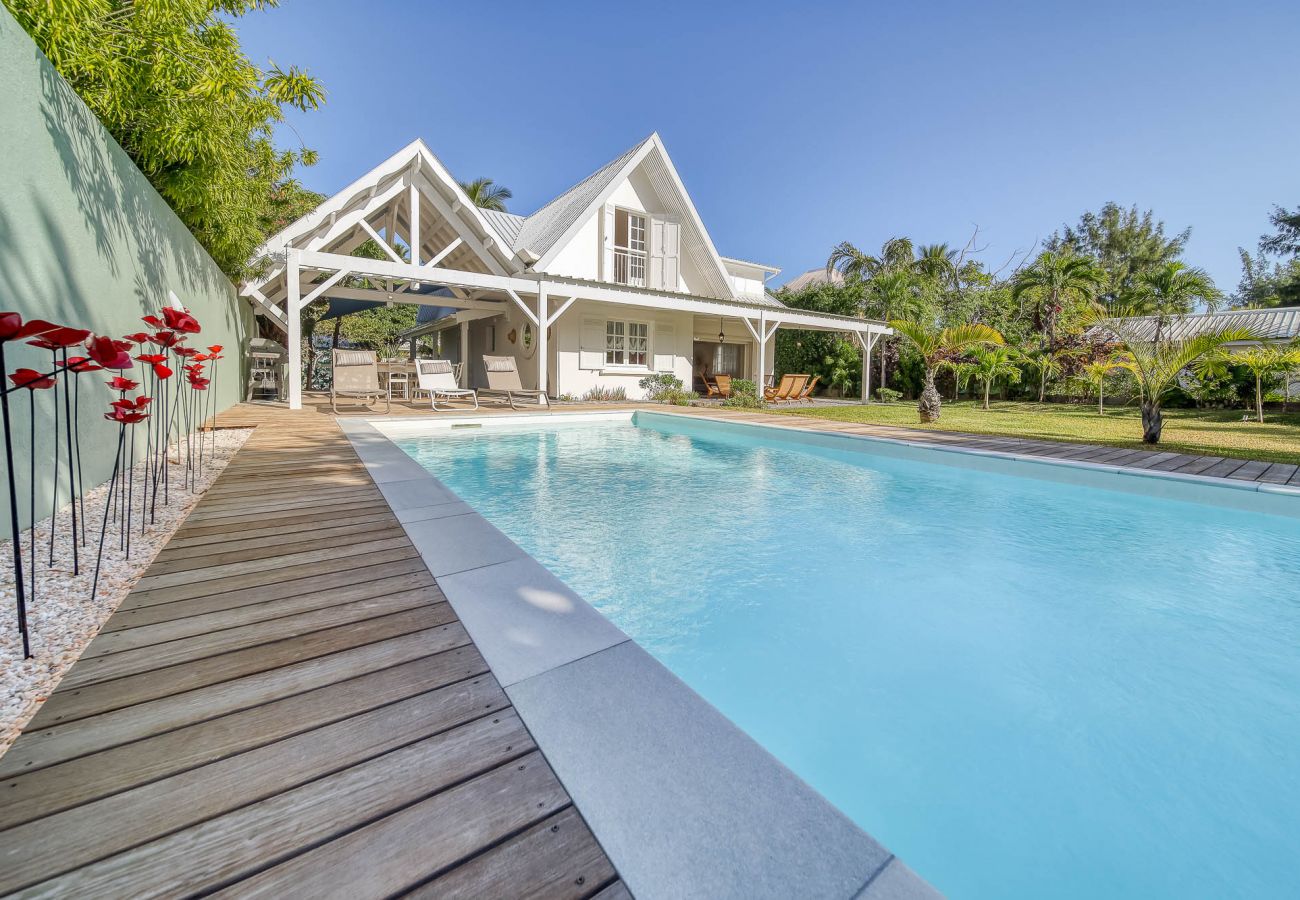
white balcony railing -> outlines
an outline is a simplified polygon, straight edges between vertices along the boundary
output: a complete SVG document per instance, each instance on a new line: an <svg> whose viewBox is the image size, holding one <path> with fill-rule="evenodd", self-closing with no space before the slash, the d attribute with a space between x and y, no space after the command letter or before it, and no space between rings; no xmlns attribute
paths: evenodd
<svg viewBox="0 0 1300 900"><path fill-rule="evenodd" d="M613 282L638 287L646 287L646 275L647 259L645 253L616 247L614 251Z"/></svg>

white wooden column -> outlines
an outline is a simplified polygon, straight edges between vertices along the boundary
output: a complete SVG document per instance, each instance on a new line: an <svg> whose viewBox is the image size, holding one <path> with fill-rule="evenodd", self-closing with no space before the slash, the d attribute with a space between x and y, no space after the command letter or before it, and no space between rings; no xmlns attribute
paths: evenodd
<svg viewBox="0 0 1300 900"><path fill-rule="evenodd" d="M420 230L420 192L413 182L409 189L409 226L410 264L420 266L420 255L421 235Z"/></svg>
<svg viewBox="0 0 1300 900"><path fill-rule="evenodd" d="M863 349L863 369L861 393L861 399L863 403L870 403L870 394L871 372L870 360L871 350L877 337L869 331L864 339L862 332L858 332L859 341Z"/></svg>
<svg viewBox="0 0 1300 900"><path fill-rule="evenodd" d="M461 388L468 388L470 379L469 342L469 321L463 319L460 324L460 332L459 336L460 342L461 377Z"/></svg>
<svg viewBox="0 0 1300 900"><path fill-rule="evenodd" d="M302 339L300 293L299 251L291 248L287 251L286 272L287 296L286 296L288 375L288 393L289 409L302 409Z"/></svg>
<svg viewBox="0 0 1300 900"><path fill-rule="evenodd" d="M549 315L549 305L547 288L545 284L539 284L537 305L538 319L535 351L537 362L537 390L547 392L548 368L547 362L548 348L547 332L550 320Z"/></svg>
<svg viewBox="0 0 1300 900"><path fill-rule="evenodd" d="M758 397L763 399L765 367L765 345L766 325L765 314L760 311L757 339L757 366L756 381Z"/></svg>

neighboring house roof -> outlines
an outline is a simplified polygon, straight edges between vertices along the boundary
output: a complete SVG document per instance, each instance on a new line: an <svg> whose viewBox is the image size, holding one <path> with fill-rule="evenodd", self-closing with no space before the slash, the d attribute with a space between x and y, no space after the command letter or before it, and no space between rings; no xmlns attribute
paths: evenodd
<svg viewBox="0 0 1300 900"><path fill-rule="evenodd" d="M808 270L793 278L782 286L782 290L798 291L814 285L828 283L842 284L844 280L842 274L835 270L830 270L829 275L825 268L817 268Z"/></svg>
<svg viewBox="0 0 1300 900"><path fill-rule="evenodd" d="M512 245L516 251L529 250L539 258L544 257L618 177L625 166L652 138L645 138L523 220Z"/></svg>
<svg viewBox="0 0 1300 900"><path fill-rule="evenodd" d="M1288 341L1300 334L1300 306L1253 310L1230 310L1214 313L1178 315L1162 317L1155 316L1137 317L1126 321L1136 340L1150 340L1154 338L1157 323L1163 318L1162 335L1168 339L1180 340L1229 328L1248 328L1257 334L1261 341ZM1097 328L1105 328L1104 323Z"/></svg>

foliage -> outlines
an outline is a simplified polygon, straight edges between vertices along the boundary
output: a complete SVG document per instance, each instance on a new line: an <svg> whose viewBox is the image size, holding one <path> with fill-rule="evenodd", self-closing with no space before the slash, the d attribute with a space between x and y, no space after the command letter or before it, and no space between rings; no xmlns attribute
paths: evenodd
<svg viewBox="0 0 1300 900"><path fill-rule="evenodd" d="M880 402L887 404L896 403L902 399L902 393L896 390L882 387L876 389L876 394Z"/></svg>
<svg viewBox="0 0 1300 900"><path fill-rule="evenodd" d="M1099 415L1104 415L1105 384L1107 380L1117 367L1112 361L1097 360L1086 364L1083 368L1082 376L1084 381L1095 390L1098 398L1098 409Z"/></svg>
<svg viewBox="0 0 1300 900"><path fill-rule="evenodd" d="M842 397L853 396L861 391L862 356L859 348L844 340L835 341L830 350L821 360L820 365L809 368L806 373L813 376L820 376L828 386L837 390Z"/></svg>
<svg viewBox="0 0 1300 900"><path fill-rule="evenodd" d="M971 376L983 386L983 409L989 409L991 386L1002 378L1011 383L1020 383L1021 371L1017 364L1017 354L1012 348L1001 346L993 346L974 351Z"/></svg>
<svg viewBox="0 0 1300 900"><path fill-rule="evenodd" d="M1261 249L1265 252L1278 255L1300 255L1300 205L1293 212L1278 205L1270 216L1270 221L1276 230L1274 234L1261 238Z"/></svg>
<svg viewBox="0 0 1300 900"><path fill-rule="evenodd" d="M1085 316L1095 300L1102 276L1091 259L1068 250L1059 251L1048 250L1039 255L1032 264L1016 273L1012 293L1014 300L1028 300L1033 330L1044 337L1047 350L1055 349L1059 326L1063 319L1067 325L1072 325Z"/></svg>
<svg viewBox="0 0 1300 900"><path fill-rule="evenodd" d="M595 385L583 394L581 399L585 402L621 402L627 399L626 389L621 386L611 387Z"/></svg>
<svg viewBox="0 0 1300 900"><path fill-rule="evenodd" d="M1002 344L1004 339L999 333L985 325L962 325L939 329L928 323L904 320L891 320L890 326L917 351L924 367L925 379L918 406L918 412L922 422L933 421L940 416L941 400L934 383L935 374L941 364L954 358L970 347ZM977 362L975 372L979 371Z"/></svg>
<svg viewBox="0 0 1300 900"><path fill-rule="evenodd" d="M1139 213L1137 206L1127 209L1108 201L1098 213L1085 212L1074 226L1066 226L1047 241L1045 249L1058 253L1070 253L1088 258L1093 261L1099 273L1098 284L1099 299L1106 305L1130 303L1133 289L1142 276L1180 258L1190 237L1190 228L1172 236L1166 236L1164 223L1156 220L1151 210Z"/></svg>
<svg viewBox="0 0 1300 900"><path fill-rule="evenodd" d="M381 306L346 315L341 319L340 337L350 345L376 351L387 357L396 355L401 343L399 335L415 327L419 307L409 304L395 304L391 307Z"/></svg>
<svg viewBox="0 0 1300 900"><path fill-rule="evenodd" d="M1098 416L1096 407L1065 404L1038 404L1030 402L992 402L990 410L984 411L978 401L946 405L941 422L917 425L911 406L877 404L794 409L790 413L847 422L905 425L916 428L1096 444L1134 449L1144 447L1140 439L1140 411L1133 407L1107 407L1104 416ZM1189 454L1208 454L1300 464L1300 413L1272 415L1266 424L1243 428L1239 410L1166 410L1165 434L1160 449Z"/></svg>
<svg viewBox="0 0 1300 900"><path fill-rule="evenodd" d="M494 183L493 179L481 177L469 182L457 182L474 205L480 208L500 212L507 212L506 201L512 198L512 191L506 187Z"/></svg>
<svg viewBox="0 0 1300 900"><path fill-rule="evenodd" d="M692 401L698 399L698 394L693 391L684 389L682 380L669 373L660 373L641 378L638 385L646 391L646 399L670 405L689 406Z"/></svg>
<svg viewBox="0 0 1300 900"><path fill-rule="evenodd" d="M1252 258L1246 250L1239 248L1243 269L1243 275L1233 299L1236 306L1253 308L1300 305L1300 206L1293 212L1277 206L1269 218L1276 231L1272 234L1261 236L1257 256Z"/></svg>
<svg viewBox="0 0 1300 900"><path fill-rule="evenodd" d="M764 404L758 392L756 383L748 379L732 379L729 396L722 401L722 406L734 408L762 408Z"/></svg>
<svg viewBox="0 0 1300 900"><path fill-rule="evenodd" d="M1193 312L1198 302L1212 312L1223 297L1205 270L1188 266L1178 261L1173 261L1139 274L1130 292L1128 309L1132 314L1147 315L1161 315L1184 314Z"/></svg>
<svg viewBox="0 0 1300 900"><path fill-rule="evenodd" d="M174 0L164 3L128 3L109 0L54 2L47 0L4 0L8 9L223 269L238 277L271 223L282 219L286 197L298 190L290 175L297 164L312 165L316 154L311 150L283 151L273 145L273 132L286 107L310 111L325 100L322 85L297 67L259 69L243 53L230 19L275 5L276 0Z"/></svg>
<svg viewBox="0 0 1300 900"><path fill-rule="evenodd" d="M1274 384L1300 367L1300 346L1295 345L1284 347L1261 345L1230 353L1221 350L1202 359L1197 369L1211 377L1221 376L1225 367L1239 366L1249 372L1253 380L1255 410L1257 423L1264 423L1263 403L1265 395Z"/></svg>

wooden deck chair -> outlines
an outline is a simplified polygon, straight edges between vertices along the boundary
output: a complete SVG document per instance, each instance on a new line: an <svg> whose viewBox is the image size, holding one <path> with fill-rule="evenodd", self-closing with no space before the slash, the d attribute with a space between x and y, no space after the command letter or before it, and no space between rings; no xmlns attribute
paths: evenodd
<svg viewBox="0 0 1300 900"><path fill-rule="evenodd" d="M377 357L373 351L333 349L332 354L332 381L330 393L332 410L338 415L338 402L340 398L358 400L363 405L369 407L382 397L386 402L385 414L391 413L391 399L388 392L380 387Z"/></svg>
<svg viewBox="0 0 1300 900"><path fill-rule="evenodd" d="M417 382L420 391L429 392L431 400L431 408L436 411L445 411L450 408L446 405L446 401L467 399L473 401L473 409L479 409L478 399L476 391L459 387L456 382L452 363L448 360L418 360L417 365ZM438 403L440 399L444 401L444 406L440 409Z"/></svg>
<svg viewBox="0 0 1300 900"><path fill-rule="evenodd" d="M699 375L706 392L705 395L706 397L722 396L716 382L710 380L707 372L703 371Z"/></svg>
<svg viewBox="0 0 1300 900"><path fill-rule="evenodd" d="M792 401L802 401L811 399L813 391L820 380L819 374L807 382L797 396L791 397Z"/></svg>
<svg viewBox="0 0 1300 900"><path fill-rule="evenodd" d="M481 398L505 400L514 409L520 408L516 401L532 399L540 406L550 407L545 391L523 388L514 358L510 356L491 356L484 355L483 359L489 388L478 392Z"/></svg>
<svg viewBox="0 0 1300 900"><path fill-rule="evenodd" d="M720 374L715 375L715 381L719 396L726 398L730 397L731 389L732 376L728 374Z"/></svg>
<svg viewBox="0 0 1300 900"><path fill-rule="evenodd" d="M788 398L793 388L794 375L787 374L782 376L780 381L776 386L764 388L763 399L768 402L777 402Z"/></svg>

